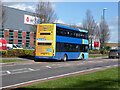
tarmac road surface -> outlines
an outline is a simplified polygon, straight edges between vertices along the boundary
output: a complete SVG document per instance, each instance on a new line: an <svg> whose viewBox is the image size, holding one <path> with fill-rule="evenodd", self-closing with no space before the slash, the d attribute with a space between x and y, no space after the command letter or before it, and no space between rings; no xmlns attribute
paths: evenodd
<svg viewBox="0 0 120 90"><path fill-rule="evenodd" d="M13 86L17 84L18 84L31 81L45 78L61 75L71 73L83 71L88 70L90 70L94 68L98 69L105 67L111 68L112 67L117 67L118 65L118 59L109 59L105 57L103 58L91 58L87 60L77 60L73 61L75 60L64 62L58 62L54 61L50 62L51 61L45 61L35 62L31 60L29 61L22 62L16 63L9 65L10 64L6 65L2 65L2 70L0 72L2 73L1 78L2 76L2 88Z"/></svg>

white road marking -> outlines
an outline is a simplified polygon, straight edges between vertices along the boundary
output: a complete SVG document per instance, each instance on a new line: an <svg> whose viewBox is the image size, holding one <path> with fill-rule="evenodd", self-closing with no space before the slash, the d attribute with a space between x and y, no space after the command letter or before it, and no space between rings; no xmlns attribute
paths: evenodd
<svg viewBox="0 0 120 90"><path fill-rule="evenodd" d="M105 66L109 68L110 67L112 66Z"/></svg>
<svg viewBox="0 0 120 90"><path fill-rule="evenodd" d="M51 68L53 67L47 66L44 67Z"/></svg>
<svg viewBox="0 0 120 90"><path fill-rule="evenodd" d="M29 70L34 71L34 69L30 68L28 68Z"/></svg>
<svg viewBox="0 0 120 90"><path fill-rule="evenodd" d="M11 74L11 72L9 71L5 71L9 74Z"/></svg>

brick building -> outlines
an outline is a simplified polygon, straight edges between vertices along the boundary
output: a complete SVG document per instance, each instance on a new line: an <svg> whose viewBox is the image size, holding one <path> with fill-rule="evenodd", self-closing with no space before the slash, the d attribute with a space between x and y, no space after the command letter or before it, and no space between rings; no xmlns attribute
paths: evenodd
<svg viewBox="0 0 120 90"><path fill-rule="evenodd" d="M3 5L3 10L5 10L5 14L6 20L3 26L4 26L2 30L0 30L0 38L5 38L8 44L17 44L24 47L34 47L35 45L35 41L36 33L31 30L31 26L33 25L32 18L34 18L33 13L31 12L29 12L21 10L8 7L4 6ZM39 23L38 21L37 23Z"/></svg>

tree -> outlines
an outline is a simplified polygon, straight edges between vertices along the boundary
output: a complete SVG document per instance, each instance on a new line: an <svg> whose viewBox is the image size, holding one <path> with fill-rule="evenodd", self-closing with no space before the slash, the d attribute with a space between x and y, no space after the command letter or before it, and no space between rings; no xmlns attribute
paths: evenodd
<svg viewBox="0 0 120 90"><path fill-rule="evenodd" d="M109 41L110 35L109 27L106 21L105 20L101 20L99 28L100 28L100 42L101 46L100 44L101 48L102 50L104 47L104 43L107 43Z"/></svg>
<svg viewBox="0 0 120 90"><path fill-rule="evenodd" d="M54 22L57 18L57 16L50 2L45 2L39 1L36 7L35 12L35 16L39 18L40 24L45 23L54 23ZM35 29L31 31L36 31L36 28L33 28ZM32 27L36 27L36 25L32 25L34 26Z"/></svg>
<svg viewBox="0 0 120 90"><path fill-rule="evenodd" d="M86 15L86 19L83 20L83 28L87 29L89 34L89 41L91 45L91 50L92 48L92 41L94 37L95 31L97 27L97 24L94 19L92 15L91 16L91 11L89 10L87 10Z"/></svg>

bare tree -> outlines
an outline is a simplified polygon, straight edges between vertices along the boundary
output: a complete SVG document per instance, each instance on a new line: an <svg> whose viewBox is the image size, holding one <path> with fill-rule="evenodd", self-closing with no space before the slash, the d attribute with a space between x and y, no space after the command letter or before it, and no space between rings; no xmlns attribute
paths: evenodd
<svg viewBox="0 0 120 90"><path fill-rule="evenodd" d="M106 21L104 20L105 21L101 20L99 28L100 28L100 42L101 46L100 44L102 50L104 47L104 43L108 42L110 37L110 34L109 27Z"/></svg>
<svg viewBox="0 0 120 90"><path fill-rule="evenodd" d="M39 1L36 7L35 12L36 15L35 16L39 18L40 24L45 23L54 23L54 22L57 18L57 16L50 2L45 2ZM36 25L33 25L33 27L37 27L36 26ZM35 30L37 28L35 28L34 29L33 31L37 31Z"/></svg>
<svg viewBox="0 0 120 90"><path fill-rule="evenodd" d="M89 42L91 46L91 50L92 48L92 41L94 37L95 32L97 25L97 24L94 19L92 15L91 16L91 11L89 10L87 10L86 15L86 19L83 20L83 28L87 29L89 34Z"/></svg>

